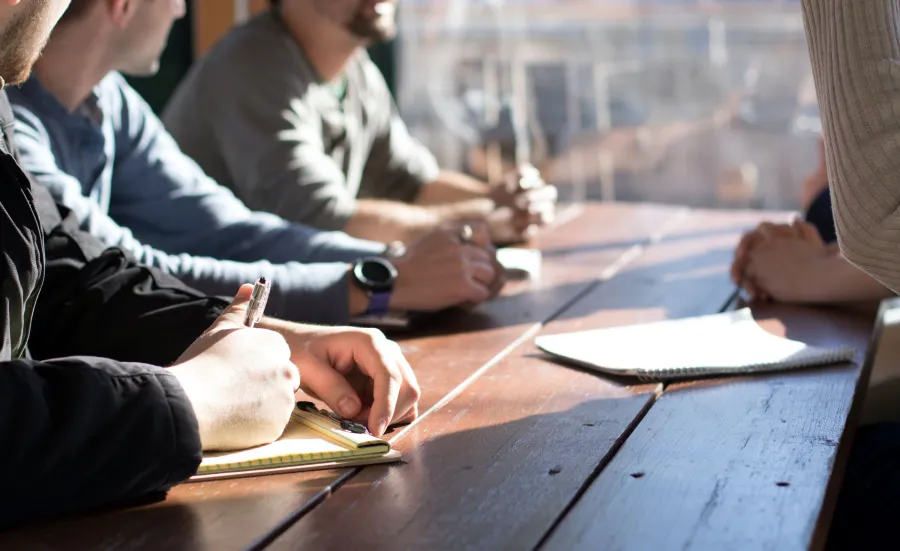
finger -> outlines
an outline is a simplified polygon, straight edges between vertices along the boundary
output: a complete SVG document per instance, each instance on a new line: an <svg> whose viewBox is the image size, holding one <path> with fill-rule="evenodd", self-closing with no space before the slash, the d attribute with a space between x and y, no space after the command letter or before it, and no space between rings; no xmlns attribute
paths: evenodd
<svg viewBox="0 0 900 551"><path fill-rule="evenodd" d="M415 403L410 410L396 421L398 423L410 423L416 420L419 416L419 412L418 403Z"/></svg>
<svg viewBox="0 0 900 551"><path fill-rule="evenodd" d="M462 283L462 287L460 291L460 299L459 304L470 302L475 303L481 303L491 297L490 284L486 284L481 281L477 280L471 275Z"/></svg>
<svg viewBox="0 0 900 551"><path fill-rule="evenodd" d="M244 320L253 290L253 285L249 284L243 284L239 289L229 305L223 311L217 319L216 324L220 329L223 325L231 327L244 327Z"/></svg>
<svg viewBox="0 0 900 551"><path fill-rule="evenodd" d="M412 403L418 400L419 394L418 385L410 367L397 344L387 340L380 332L360 332L352 343L353 357L359 370L372 380L371 406L368 417L368 425L371 432L377 436L382 435L388 426L398 419L397 414L407 415Z"/></svg>
<svg viewBox="0 0 900 551"><path fill-rule="evenodd" d="M745 267L748 252L750 248L751 244L755 237L754 232L749 232L744 234L735 250L731 271L732 280L736 285L741 280L743 271Z"/></svg>
<svg viewBox="0 0 900 551"><path fill-rule="evenodd" d="M772 236L771 235L773 231L774 225L769 222L763 222L757 227L756 233L759 237L760 240L765 240Z"/></svg>
<svg viewBox="0 0 900 551"><path fill-rule="evenodd" d="M506 270L500 265L495 271L497 275L494 280L490 284L488 288L488 298L492 298L498 295L505 285L507 278Z"/></svg>
<svg viewBox="0 0 900 551"><path fill-rule="evenodd" d="M302 355L297 361L297 368L302 372L304 385L323 401L330 408L344 418L351 419L358 415L362 407L362 400L346 378L335 370L330 364L311 353Z"/></svg>
<svg viewBox="0 0 900 551"><path fill-rule="evenodd" d="M763 222L758 228L756 233L759 235L761 242L771 238L782 237L790 237L795 235L795 228L790 224L778 224L770 222Z"/></svg>
<svg viewBox="0 0 900 551"><path fill-rule="evenodd" d="M483 222L473 222L469 224L473 229L471 243L483 249L492 249L493 246L488 225Z"/></svg>
<svg viewBox="0 0 900 551"><path fill-rule="evenodd" d="M387 427L393 419L401 387L400 377L387 369L383 369L373 375L374 383L373 400L368 420L368 426L373 435L378 436L383 435Z"/></svg>
<svg viewBox="0 0 900 551"><path fill-rule="evenodd" d="M406 422L410 422L414 420L418 417L418 403L421 393L415 374L411 366L408 362L397 344L393 342L389 342L386 346L389 350L387 353L395 362L402 379L402 389L397 405L393 423Z"/></svg>
<svg viewBox="0 0 900 551"><path fill-rule="evenodd" d="M480 262L489 264L495 256L495 252L492 247L489 249L473 244L469 244L464 247L463 250L464 257L467 262Z"/></svg>
<svg viewBox="0 0 900 551"><path fill-rule="evenodd" d="M470 262L469 267L470 272L469 273L472 279L486 286L490 286L497 276L497 269L491 262Z"/></svg>
<svg viewBox="0 0 900 551"><path fill-rule="evenodd" d="M759 235L756 230L744 234L736 249L736 257L740 257L746 255L748 251L752 248L759 239Z"/></svg>
<svg viewBox="0 0 900 551"><path fill-rule="evenodd" d="M516 213L513 219L513 226L516 232L523 233L531 226L542 226L552 220L553 216L552 210L547 212L524 212Z"/></svg>
<svg viewBox="0 0 900 551"><path fill-rule="evenodd" d="M529 204L554 204L558 199L558 191L555 186L547 185L528 189L517 195L515 202L516 206L525 210Z"/></svg>

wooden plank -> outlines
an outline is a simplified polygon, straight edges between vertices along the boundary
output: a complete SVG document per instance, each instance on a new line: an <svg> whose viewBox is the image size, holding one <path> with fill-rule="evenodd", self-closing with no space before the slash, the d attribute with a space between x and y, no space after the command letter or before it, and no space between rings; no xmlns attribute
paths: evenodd
<svg viewBox="0 0 900 551"><path fill-rule="evenodd" d="M629 549L724 549L809 550L830 481L841 473L834 468L848 424L854 397L866 381L860 366L872 324L872 317L835 310L774 306L754 311L758 319L772 318L763 324L768 331L819 345L852 344L860 350L856 361L838 366L771 375L715 380L675 385L665 391L623 447L552 534L543 549Z"/></svg>
<svg viewBox="0 0 900 551"><path fill-rule="evenodd" d="M585 329L633 323L639 323L713 313L725 306L734 292L734 288L727 275L732 261L734 248L743 232L765 220L782 221L787 219L788 213L748 211L714 211L696 210L660 242L653 245L633 263L623 268L616 277L593 291L594 297L580 301L561 315L561 320L579 320L578 329ZM555 324L548 327L548 334L560 332Z"/></svg>
<svg viewBox="0 0 900 551"><path fill-rule="evenodd" d="M484 366L505 353L520 338L590 287L601 273L625 253L641 246L649 236L676 216L680 209L653 206L593 205L536 240L536 245L547 250L572 249L547 255L541 282L515 282L499 299L468 312L453 312L439 318L425 332L408 335L400 341L423 387L422 411L426 411L475 375ZM0 548L56 549L130 549L167 548L190 549L243 549L283 529L306 510L327 495L349 470L282 475L176 486L164 503L44 524L0 536Z"/></svg>
<svg viewBox="0 0 900 551"><path fill-rule="evenodd" d="M653 400L654 385L632 386L578 370L562 367L539 358L530 339L451 402L440 407L396 442L409 462L401 467L369 467L294 525L271 545L276 549L316 548L338 549L528 549L536 546L594 473L615 450ZM699 214L687 216L660 245L654 246L610 280L602 283L546 328L550 332L633 323L649 311L678 316L717 311L734 291L727 280L727 260L741 230L758 222L760 214L720 216ZM622 305L625 300L630 307L607 310L611 304ZM347 526L365 526L358 530L340 529ZM569 248L584 251L590 244Z"/></svg>

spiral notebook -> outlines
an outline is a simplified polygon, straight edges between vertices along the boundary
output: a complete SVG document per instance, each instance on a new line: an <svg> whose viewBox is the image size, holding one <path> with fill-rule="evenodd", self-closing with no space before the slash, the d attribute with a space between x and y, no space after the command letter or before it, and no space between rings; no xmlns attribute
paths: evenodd
<svg viewBox="0 0 900 551"><path fill-rule="evenodd" d="M749 308L713 315L539 337L535 341L537 346L547 353L588 368L609 374L638 377L642 380L666 380L787 370L838 363L852 359L857 351L853 347L823 348L769 334L756 323Z"/></svg>
<svg viewBox="0 0 900 551"><path fill-rule="evenodd" d="M399 461L401 457L386 440L372 436L363 425L340 419L331 412L317 409L311 402L299 402L295 408L282 436L274 443L239 451L205 453L197 473L191 481L250 476L319 469L355 466Z"/></svg>

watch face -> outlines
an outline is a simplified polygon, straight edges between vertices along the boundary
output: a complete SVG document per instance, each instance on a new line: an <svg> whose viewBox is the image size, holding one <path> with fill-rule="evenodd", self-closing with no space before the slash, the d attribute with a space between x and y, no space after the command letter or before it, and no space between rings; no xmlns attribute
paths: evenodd
<svg viewBox="0 0 900 551"><path fill-rule="evenodd" d="M394 281L397 276L396 270L391 263L382 258L375 257L363 259L358 262L354 268L354 274L358 282L365 288L372 291L388 291L392 289Z"/></svg>

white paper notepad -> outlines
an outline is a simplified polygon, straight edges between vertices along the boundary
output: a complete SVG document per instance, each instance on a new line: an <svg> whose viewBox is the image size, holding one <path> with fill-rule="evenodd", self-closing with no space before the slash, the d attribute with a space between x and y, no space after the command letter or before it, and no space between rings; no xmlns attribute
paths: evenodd
<svg viewBox="0 0 900 551"><path fill-rule="evenodd" d="M717 375L776 371L836 363L852 359L856 350L850 347L823 348L772 335L760 327L753 318L750 309L745 309L713 315L588 331L538 337L535 342L543 351L586 367L611 374L632 376L652 380L662 380Z"/></svg>

